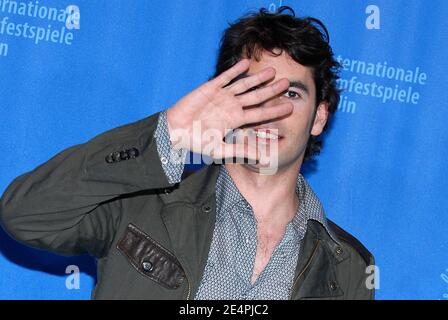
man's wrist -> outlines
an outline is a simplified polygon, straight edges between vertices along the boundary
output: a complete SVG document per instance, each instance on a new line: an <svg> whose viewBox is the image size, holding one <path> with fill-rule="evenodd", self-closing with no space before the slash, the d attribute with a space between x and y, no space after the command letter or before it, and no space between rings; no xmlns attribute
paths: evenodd
<svg viewBox="0 0 448 320"><path fill-rule="evenodd" d="M160 113L156 130L155 135L156 142L160 160L164 171L170 183L176 183L180 181L184 166L186 151L185 149L174 150L170 141L169 134L166 110Z"/></svg>

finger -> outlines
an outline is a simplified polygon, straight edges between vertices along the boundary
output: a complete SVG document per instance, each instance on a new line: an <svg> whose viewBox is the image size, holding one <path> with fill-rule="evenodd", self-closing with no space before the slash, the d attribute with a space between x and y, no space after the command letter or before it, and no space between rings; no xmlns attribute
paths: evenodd
<svg viewBox="0 0 448 320"><path fill-rule="evenodd" d="M227 70L223 72L218 76L214 79L212 81L214 84L222 88L240 74L245 71L249 68L249 59L242 59L237 63Z"/></svg>
<svg viewBox="0 0 448 320"><path fill-rule="evenodd" d="M246 77L237 81L233 84L227 87L229 90L235 94L240 94L267 81L275 76L275 68L269 67L258 72L253 75Z"/></svg>
<svg viewBox="0 0 448 320"><path fill-rule="evenodd" d="M247 124L260 122L267 121L279 118L285 116L293 112L293 107L292 103L288 102L289 103L283 103L275 106L265 107L257 107L249 109L243 111L244 113L243 119L244 123L238 125L241 126Z"/></svg>
<svg viewBox="0 0 448 320"><path fill-rule="evenodd" d="M278 95L288 89L290 84L288 79L281 79L272 84L262 88L237 96L238 100L245 106L249 106L258 104Z"/></svg>
<svg viewBox="0 0 448 320"><path fill-rule="evenodd" d="M257 162L260 157L260 155L258 151L256 145L252 146L247 144L232 144L223 142L220 147L215 150L213 157L216 159L235 159L233 158L242 159L247 159L255 163Z"/></svg>

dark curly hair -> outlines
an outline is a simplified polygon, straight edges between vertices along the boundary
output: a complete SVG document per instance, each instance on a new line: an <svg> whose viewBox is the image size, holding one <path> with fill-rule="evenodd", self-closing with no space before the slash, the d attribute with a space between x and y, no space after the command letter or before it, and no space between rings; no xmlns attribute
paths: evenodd
<svg viewBox="0 0 448 320"><path fill-rule="evenodd" d="M249 59L253 56L258 61L263 50L268 51L277 56L284 51L298 63L312 69L316 89L316 107L322 101L327 101L330 115L336 111L340 98L340 92L336 83L341 66L334 58L332 50L329 44L329 35L327 29L321 21L315 18L309 17L300 18L296 17L293 9L287 6L281 6L273 13L264 8L256 12L247 14L233 23L229 23L229 27L225 30L221 40L214 78L237 63L243 55ZM308 160L320 152L323 143L314 136L310 135L305 153L304 160ZM292 14L285 14L284 11L290 11ZM280 50L276 55L275 49ZM326 123L324 130L328 127Z"/></svg>

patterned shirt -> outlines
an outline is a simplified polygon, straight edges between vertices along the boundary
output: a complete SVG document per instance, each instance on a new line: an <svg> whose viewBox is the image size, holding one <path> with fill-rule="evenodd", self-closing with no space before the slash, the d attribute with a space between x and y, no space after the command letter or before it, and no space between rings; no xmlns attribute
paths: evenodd
<svg viewBox="0 0 448 320"><path fill-rule="evenodd" d="M301 174L297 177L296 192L300 202L297 212L292 220L286 227L285 234L274 250L269 261L254 283L251 282L256 253L257 239L257 222L251 206L239 191L225 167L221 164L216 186L216 221L211 245L204 273L195 298L199 300L204 299L289 299L291 293L297 262L309 218L318 221L326 228L333 240L339 242L328 227L323 208L319 200ZM166 112L161 112L155 134L156 142L163 169L170 183L176 183L180 181L184 166L183 162L186 154L185 150L172 150L170 140L166 117Z"/></svg>

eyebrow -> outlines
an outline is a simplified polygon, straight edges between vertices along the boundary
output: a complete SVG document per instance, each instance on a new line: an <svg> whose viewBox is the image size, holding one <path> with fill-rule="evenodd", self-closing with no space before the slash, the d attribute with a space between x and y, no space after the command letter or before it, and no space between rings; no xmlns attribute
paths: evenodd
<svg viewBox="0 0 448 320"><path fill-rule="evenodd" d="M299 80L290 80L290 87L296 88L302 91L307 95L309 95L309 89L308 87L303 81ZM251 74L248 74L247 71L242 73L232 80L228 85L230 85L241 79L251 76Z"/></svg>
<svg viewBox="0 0 448 320"><path fill-rule="evenodd" d="M309 91L308 86L301 81L299 80L292 80L294 81L290 81L290 87L293 87L303 91L307 95L309 95Z"/></svg>

